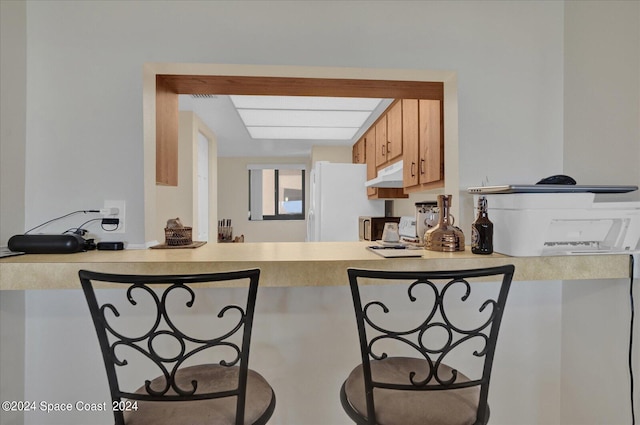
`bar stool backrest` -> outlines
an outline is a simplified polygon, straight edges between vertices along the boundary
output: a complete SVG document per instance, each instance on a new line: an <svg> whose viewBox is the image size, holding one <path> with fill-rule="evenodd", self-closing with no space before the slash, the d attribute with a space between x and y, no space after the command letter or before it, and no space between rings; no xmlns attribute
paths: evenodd
<svg viewBox="0 0 640 425"><path fill-rule="evenodd" d="M107 374L112 400L118 406L126 407L124 400L163 401L182 401L237 397L236 412L236 424L243 424L251 333L260 271L255 269L244 271L188 275L127 275L100 273L81 270L79 275L97 334ZM239 366L237 388L204 392L199 389L199 382L193 380L185 387L178 384L176 378L181 368L212 358L221 366ZM191 335L195 305L198 284L235 281L232 286L249 288L243 305L228 304L214 310L208 297L204 297L204 305L197 304L209 314L198 314L197 319L201 335ZM100 288L114 286L120 289L99 292L107 301L100 304L93 286L98 281ZM114 409L115 424L124 424L122 409ZM149 372L164 378L161 384L149 381ZM140 381L132 382L131 375L142 370ZM206 332L202 331L202 320L206 320ZM124 318L125 313L132 315L134 320ZM128 369L125 375L120 369Z"/></svg>
<svg viewBox="0 0 640 425"><path fill-rule="evenodd" d="M389 271L349 269L348 274L353 299L360 344L368 424L377 424L373 390L377 388L405 391L438 391L480 386L476 423L485 423L488 417L487 398L496 343L506 301L514 271L513 265L492 268L452 271ZM402 382L381 382L372 377L371 362L397 357L419 358L429 370L412 370ZM451 367L453 363L473 366L478 373L473 374ZM385 301L370 300L361 294L375 288L376 297L383 295ZM394 314L402 316L401 320L394 320Z"/></svg>

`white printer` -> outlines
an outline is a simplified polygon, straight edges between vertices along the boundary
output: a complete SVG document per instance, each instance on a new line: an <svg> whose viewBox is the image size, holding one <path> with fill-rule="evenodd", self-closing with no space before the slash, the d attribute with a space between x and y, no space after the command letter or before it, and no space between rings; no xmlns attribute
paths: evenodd
<svg viewBox="0 0 640 425"><path fill-rule="evenodd" d="M595 202L595 193L506 193L498 194L474 195L476 206L479 196L486 196L489 216L494 225L493 243L495 252L513 256L527 256L614 253L631 253L640 251L640 202Z"/></svg>

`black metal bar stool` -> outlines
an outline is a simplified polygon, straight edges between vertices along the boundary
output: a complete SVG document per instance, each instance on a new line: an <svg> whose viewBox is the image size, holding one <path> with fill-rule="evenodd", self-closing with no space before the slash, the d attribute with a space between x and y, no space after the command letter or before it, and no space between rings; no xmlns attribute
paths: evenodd
<svg viewBox="0 0 640 425"><path fill-rule="evenodd" d="M271 386L260 374L248 368L251 333L260 271L255 269L234 272L192 275L123 275L99 273L81 270L79 275L94 323L101 349L109 383L116 425L207 424L223 424L238 425L267 423L275 408L275 396ZM207 282L237 281L248 280L246 302L244 306L224 303L220 306L208 299L201 303L196 303L196 293L191 286ZM102 291L97 294L106 302L99 302L94 289L94 282L114 283L127 291ZM204 330L197 331L194 320L208 323ZM156 378L150 379L146 376L148 369L153 369ZM194 318L196 306L209 314L199 314ZM123 321L124 315L135 320Z"/></svg>
<svg viewBox="0 0 640 425"><path fill-rule="evenodd" d="M356 424L405 425L457 425L486 424L489 418L488 393L495 348L503 312L514 271L513 265L490 268L454 271L381 271L349 269L348 274L354 305L360 344L362 363L353 369L341 388L341 402L346 413ZM375 287L376 297L384 296L384 300L369 300L363 293ZM382 288L380 283L395 283Z"/></svg>

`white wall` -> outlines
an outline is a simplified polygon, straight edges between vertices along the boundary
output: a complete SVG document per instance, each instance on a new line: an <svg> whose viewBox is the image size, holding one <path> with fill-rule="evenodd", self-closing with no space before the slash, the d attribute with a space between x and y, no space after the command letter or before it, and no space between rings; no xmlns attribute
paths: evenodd
<svg viewBox="0 0 640 425"><path fill-rule="evenodd" d="M0 246L6 246L8 240L12 235L24 232L25 180L24 170L26 150L25 140L26 136L26 53L27 34L24 23L26 18L26 4L22 2L11 2L1 1L0 6L0 103ZM25 294L20 291L0 291L0 400L18 400L24 397L24 376ZM23 422L22 412L5 412L0 410L0 423L8 425L16 425Z"/></svg>
<svg viewBox="0 0 640 425"><path fill-rule="evenodd" d="M0 100L0 122L2 123L0 135L2 142L0 146L0 192L2 196L0 204L0 246L5 246L10 236L24 231L25 179L24 175L26 148L24 141L26 137L26 29L24 23L26 16L26 6L24 2L0 2L0 64L0 89L2 93Z"/></svg>
<svg viewBox="0 0 640 425"><path fill-rule="evenodd" d="M563 167L572 172L585 155L594 164L602 152L594 146L565 149L563 120L581 102L564 89L573 72L565 73L565 12L569 25L591 32L594 24L562 2L496 1L415 2L60 2L27 2L26 33L26 134L18 137L26 146L25 208L13 203L7 206L2 192L2 214L24 215L26 228L72 209L101 206L104 199L125 199L127 204L126 240L137 244L144 241L142 69L145 62L181 62L452 70L458 73L460 189L483 182L534 182L541 177L563 171ZM559 423L561 415L559 366L562 295L554 282L517 284L513 304L528 310L526 317L514 308L501 341L493 389L492 423ZM66 401L97 393L107 382L90 384L84 378L101 369L87 313L78 291L33 291L26 294L26 397ZM276 291L273 300L282 300L274 314L283 320L297 301L344 299L344 288L306 288ZM612 179L607 170L625 163L633 138L633 121L622 120L618 136L631 128L631 136L606 139L612 156L605 167L590 167L590 173ZM323 336L342 324L339 318L345 303L325 302L315 310L293 312L302 320L322 319L318 333ZM317 340L296 339L294 345L281 328L275 334L284 344L272 356L300 364ZM319 403L313 404L320 414L344 419L330 381L338 376L327 376ZM300 424L294 393L280 399L274 423ZM637 49L638 2L628 2L631 14L623 13L634 27L623 33ZM640 93L624 63L611 63L612 75L629 80L637 103ZM46 365L56 360L74 367L61 389L59 373ZM627 114L628 101L607 103L609 117ZM88 423L86 417L48 416L46 423ZM638 183L637 169L619 167L615 176ZM512 384L511 374L535 371L537 379ZM586 119L575 123L595 132L601 121ZM604 32L618 28L618 21L599 20ZM23 102L21 94L7 94L9 102ZM281 320L268 315L265 320L277 327ZM589 410L592 404L587 396L579 407ZM2 147L8 146L3 118ZM20 152L11 154L9 161L21 161ZM27 419L26 423L43 423L43 417ZM532 335L542 343L525 345ZM625 416L626 403L615 407ZM637 64L637 50L629 61ZM588 61L587 69L599 66ZM617 389L624 401L624 388Z"/></svg>
<svg viewBox="0 0 640 425"><path fill-rule="evenodd" d="M137 244L143 241L143 216L141 82L140 75L144 62L195 62L456 70L459 74L461 187L479 183L486 176L492 182L511 180L531 181L562 169L562 3L548 2L398 2L371 2L363 13L362 3L286 2L191 2L136 2L35 2L27 4L28 53L27 142L26 225L36 224L70 207L102 204L103 199L125 199L127 203L127 241ZM68 167L49 160L58 156ZM123 172L112 172L115 162ZM452 22L456 25L455 37L451 30Z"/></svg>
<svg viewBox="0 0 640 425"><path fill-rule="evenodd" d="M249 196L248 164L285 164L289 163L306 165L307 169L305 175L306 205L308 205L308 198L309 184L308 179L310 168L309 158L274 157L268 158L260 157L256 158L246 157L225 157L219 159L219 180L217 213L220 219L231 219L234 237L244 235L246 242L304 242L306 237L306 220L260 221L254 221L248 220Z"/></svg>
<svg viewBox="0 0 640 425"><path fill-rule="evenodd" d="M24 400L25 390L25 291L0 291L0 400ZM24 423L24 415L21 411L7 412L0 409L0 422L4 425L17 425Z"/></svg>
<svg viewBox="0 0 640 425"><path fill-rule="evenodd" d="M640 184L640 34L640 2L617 1L613 2L567 2L565 7L564 172L574 177L580 184ZM563 282L562 293L562 409L561 424L631 424L628 362L629 324L630 317L629 284L627 280ZM634 371L640 370L640 355L636 344L633 356ZM635 404L636 418L640 410L637 379ZM636 320L634 341L640 340L640 328ZM635 191L626 197L637 200L640 194ZM636 303L640 280L635 280Z"/></svg>
<svg viewBox="0 0 640 425"><path fill-rule="evenodd" d="M351 163L353 159L352 154L352 147L332 146L313 146L311 153L311 163L313 164L318 161L327 161L337 163Z"/></svg>
<svg viewBox="0 0 640 425"><path fill-rule="evenodd" d="M575 178L580 184L638 184L640 178L640 103L638 94L640 90L640 3L636 1L614 1L610 2L567 2L566 7L565 34L564 135L564 171ZM630 195L640 200L640 192L636 191Z"/></svg>

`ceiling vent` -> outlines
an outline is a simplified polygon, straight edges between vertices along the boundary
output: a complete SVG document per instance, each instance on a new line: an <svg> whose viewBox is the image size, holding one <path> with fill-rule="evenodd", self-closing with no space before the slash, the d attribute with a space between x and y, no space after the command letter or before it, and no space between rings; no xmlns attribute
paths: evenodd
<svg viewBox="0 0 640 425"><path fill-rule="evenodd" d="M218 97L217 95L211 94L192 94L191 96L192 98L201 99L217 99Z"/></svg>

